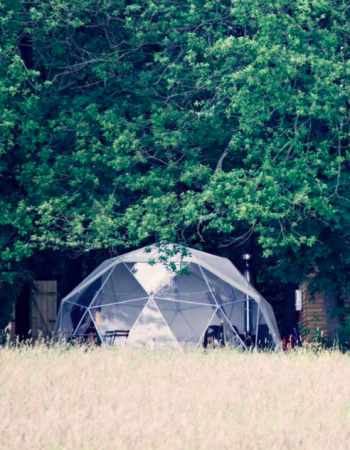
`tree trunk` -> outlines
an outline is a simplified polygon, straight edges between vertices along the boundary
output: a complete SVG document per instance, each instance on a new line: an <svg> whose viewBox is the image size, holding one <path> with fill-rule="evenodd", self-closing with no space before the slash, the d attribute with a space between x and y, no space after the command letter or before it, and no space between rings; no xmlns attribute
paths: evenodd
<svg viewBox="0 0 350 450"><path fill-rule="evenodd" d="M325 315L328 337L328 344L333 345L337 337L338 330L341 323L339 316L334 315L334 309L342 306L342 302L339 296L336 292L332 291L323 291L323 307Z"/></svg>

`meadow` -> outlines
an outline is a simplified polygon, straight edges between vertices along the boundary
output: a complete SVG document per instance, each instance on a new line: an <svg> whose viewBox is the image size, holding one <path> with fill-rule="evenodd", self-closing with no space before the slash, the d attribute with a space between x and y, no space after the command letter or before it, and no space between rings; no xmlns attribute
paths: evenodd
<svg viewBox="0 0 350 450"><path fill-rule="evenodd" d="M350 356L336 351L311 352L304 350L281 354L265 353L241 353L225 350L213 350L209 352L148 352L119 350L103 347L87 348L48 348L44 345L18 348L0 348L0 449L23 449L216 449L265 450L286 449L350 449Z"/></svg>

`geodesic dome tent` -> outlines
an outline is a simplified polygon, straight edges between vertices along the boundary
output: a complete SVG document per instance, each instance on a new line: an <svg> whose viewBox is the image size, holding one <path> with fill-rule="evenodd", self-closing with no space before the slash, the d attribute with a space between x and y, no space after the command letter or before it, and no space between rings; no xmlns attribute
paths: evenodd
<svg viewBox="0 0 350 450"><path fill-rule="evenodd" d="M158 247L154 246L150 248L142 248L118 257L106 260L68 295L62 300L54 332L67 334L76 337L94 336L103 343L155 348L198 347L206 343L207 333L216 329L216 337L222 344L245 347L256 345L280 348L280 337L273 310L269 303L258 293L228 259L190 249L187 257L180 254L171 257L171 261L176 264L181 264L181 273L171 270L159 259L160 255ZM246 329L249 321L249 333Z"/></svg>

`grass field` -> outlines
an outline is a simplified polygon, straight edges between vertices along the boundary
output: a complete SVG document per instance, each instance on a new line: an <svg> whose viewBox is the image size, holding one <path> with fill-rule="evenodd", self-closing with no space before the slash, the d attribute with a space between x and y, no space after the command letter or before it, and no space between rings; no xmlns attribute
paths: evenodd
<svg viewBox="0 0 350 450"><path fill-rule="evenodd" d="M0 449L243 449L350 449L350 357L336 352L315 354L303 351L289 354L242 354L231 351L213 351L209 353L147 353L100 348L89 350L78 348L67 351L40 346L36 348L0 349Z"/></svg>

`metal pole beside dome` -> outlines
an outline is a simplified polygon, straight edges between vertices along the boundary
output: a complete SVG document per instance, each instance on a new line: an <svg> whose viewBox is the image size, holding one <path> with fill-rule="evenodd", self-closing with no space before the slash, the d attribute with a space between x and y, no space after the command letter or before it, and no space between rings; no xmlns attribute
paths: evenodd
<svg viewBox="0 0 350 450"><path fill-rule="evenodd" d="M249 295L246 295L245 310L245 332L247 337L251 335L252 328L251 325L251 310L250 299ZM249 283L251 282L251 278L250 265L251 256L248 252L243 255L243 260L245 261L244 274L244 276Z"/></svg>

